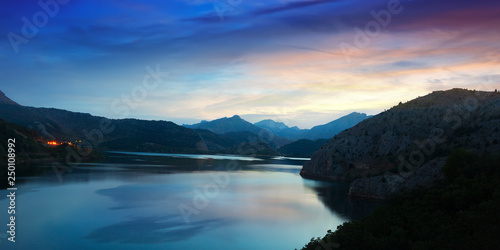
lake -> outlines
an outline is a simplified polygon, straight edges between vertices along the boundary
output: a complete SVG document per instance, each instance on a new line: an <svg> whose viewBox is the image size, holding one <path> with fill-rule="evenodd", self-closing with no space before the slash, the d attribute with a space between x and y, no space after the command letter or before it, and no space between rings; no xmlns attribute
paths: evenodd
<svg viewBox="0 0 500 250"><path fill-rule="evenodd" d="M313 237L321 236L346 221L363 217L372 211L378 203L361 200L349 200L347 196L348 186L344 184L305 180L300 177L299 172L306 159L296 158L260 158L245 156L198 155L109 152L107 158L97 163L83 163L55 171L50 164L37 165L38 175L17 179L16 204L16 242L12 243L6 240L7 223L9 224L7 190L0 190L0 224L4 225L4 230L0 231L0 249L295 249L299 249Z"/></svg>

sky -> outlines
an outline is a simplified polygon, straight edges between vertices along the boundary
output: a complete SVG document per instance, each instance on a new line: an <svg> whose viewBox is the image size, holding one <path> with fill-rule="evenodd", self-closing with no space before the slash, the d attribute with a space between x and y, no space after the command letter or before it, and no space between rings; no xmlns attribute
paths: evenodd
<svg viewBox="0 0 500 250"><path fill-rule="evenodd" d="M251 122L269 119L304 128L326 123L352 112L361 112L373 115L398 104L435 91L456 88L487 90L500 89L500 1L482 0L269 0L154 0L150 1L128 0L3 0L0 12L0 89L13 100L23 105L39 107L51 107L113 118L133 118L170 121L189 124L237 114Z"/></svg>

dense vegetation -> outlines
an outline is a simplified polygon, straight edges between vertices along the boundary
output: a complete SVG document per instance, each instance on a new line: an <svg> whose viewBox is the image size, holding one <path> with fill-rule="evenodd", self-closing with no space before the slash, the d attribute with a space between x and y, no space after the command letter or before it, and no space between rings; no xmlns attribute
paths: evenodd
<svg viewBox="0 0 500 250"><path fill-rule="evenodd" d="M500 155L494 156L485 154L477 156L460 149L451 154L442 170L446 178L446 182L431 189L421 189L396 196L385 206L378 209L372 214L363 220L345 223L337 227L335 232L329 231L327 235L322 238L312 239L302 249L497 249L500 244L500 192Z"/></svg>
<svg viewBox="0 0 500 250"><path fill-rule="evenodd" d="M41 138L35 131L19 125L6 122L0 118L0 161L4 165L0 174L0 189L8 188L7 183L7 173L8 147L8 139L15 139L14 147L15 153L15 161L16 167L15 172L17 176L23 176L23 177L35 175L44 171L45 169L30 166L30 163L43 161L48 162L58 161L63 163L67 153L66 147L68 146L67 144L47 147L40 142Z"/></svg>
<svg viewBox="0 0 500 250"><path fill-rule="evenodd" d="M7 149L8 139L15 139L16 161L21 161L36 158L43 158L49 156L51 152L47 148L42 146L37 140L39 137L35 131L29 129L22 126L6 122L0 118L0 158L1 162L5 163L7 159Z"/></svg>
<svg viewBox="0 0 500 250"><path fill-rule="evenodd" d="M46 140L67 141L81 141L81 147L91 147L96 151L117 150L177 153L198 153L207 151L205 146L200 143L202 139L196 131L179 126L171 122L163 121L149 121L133 119L109 119L88 114L50 108L41 108L27 107L18 105L0 104L0 117L8 122L13 123L35 130L37 134Z"/></svg>

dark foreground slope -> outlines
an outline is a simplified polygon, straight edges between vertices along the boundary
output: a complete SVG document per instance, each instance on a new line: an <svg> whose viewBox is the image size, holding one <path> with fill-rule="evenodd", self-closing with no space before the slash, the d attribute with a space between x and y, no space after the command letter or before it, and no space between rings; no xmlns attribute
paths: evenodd
<svg viewBox="0 0 500 250"><path fill-rule="evenodd" d="M391 193L420 186L431 186L435 180L441 179L442 175L439 170L444 164L444 158L457 148L463 148L474 153L491 152L500 149L500 94L495 92L472 91L461 89L454 89L446 91L436 91L428 95L394 107L378 115L367 119L335 136L326 144L322 146L302 168L301 175L307 178L352 181L350 195L372 198L387 198Z"/></svg>
<svg viewBox="0 0 500 250"><path fill-rule="evenodd" d="M396 196L385 206L378 209L368 217L359 221L347 222L337 228L335 232L329 231L327 235L322 238L313 239L302 249L416 249L497 249L500 244L500 192L500 157L484 154L480 156L474 155L463 150L456 150L448 159L446 164L443 168L446 178L446 182L430 189L421 189Z"/></svg>

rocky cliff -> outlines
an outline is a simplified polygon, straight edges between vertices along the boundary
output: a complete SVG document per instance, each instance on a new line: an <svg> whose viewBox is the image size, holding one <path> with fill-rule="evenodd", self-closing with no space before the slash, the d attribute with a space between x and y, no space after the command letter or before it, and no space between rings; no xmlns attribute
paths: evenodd
<svg viewBox="0 0 500 250"><path fill-rule="evenodd" d="M419 185L425 186L442 177L439 170L444 164L444 159L454 148L462 148L475 153L500 151L500 94L496 92L473 91L461 89L454 89L446 91L436 91L430 94L396 106L371 118L367 119L335 136L322 146L302 168L301 175L306 178L351 181L350 195L374 198L385 198L390 194L405 188L411 189Z"/></svg>

